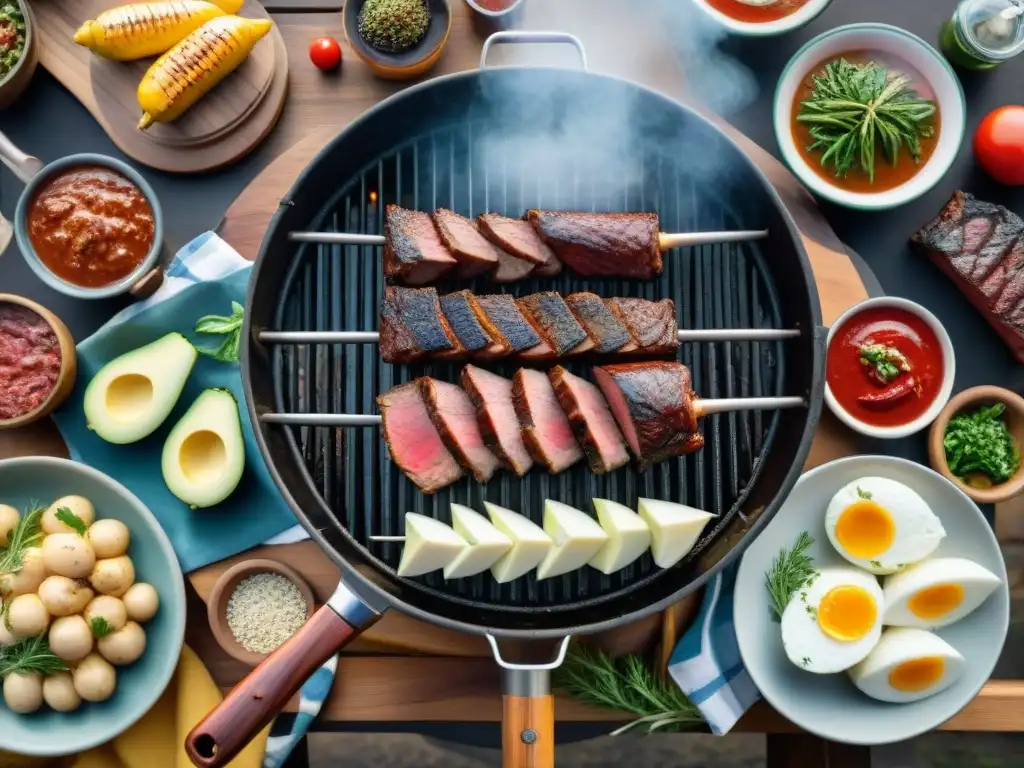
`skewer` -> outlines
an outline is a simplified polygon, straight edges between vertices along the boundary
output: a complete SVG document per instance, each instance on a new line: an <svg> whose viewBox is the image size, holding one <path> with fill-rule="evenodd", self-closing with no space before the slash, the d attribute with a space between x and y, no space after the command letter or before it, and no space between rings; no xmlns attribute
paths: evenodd
<svg viewBox="0 0 1024 768"><path fill-rule="evenodd" d="M659 248L664 251L677 247L687 247L723 243L739 242L764 239L769 235L768 230L740 230L738 231L723 231L683 233L659 233ZM288 238L295 242L367 246L381 246L385 244L385 237L380 235L335 232L291 231Z"/></svg>
<svg viewBox="0 0 1024 768"><path fill-rule="evenodd" d="M380 426L381 416L370 414L275 413L265 413L260 415L260 421L264 423L321 427L357 427ZM777 397L732 398L720 399L697 399L696 406L698 418L712 414L742 410L773 410L806 407L807 403L803 398L795 396Z"/></svg>
<svg viewBox="0 0 1024 768"><path fill-rule="evenodd" d="M378 344L380 333L367 331L261 331L258 336L261 342L272 344ZM679 330L678 335L679 342L762 341L774 341L800 337L801 332L797 329L695 329L693 330Z"/></svg>

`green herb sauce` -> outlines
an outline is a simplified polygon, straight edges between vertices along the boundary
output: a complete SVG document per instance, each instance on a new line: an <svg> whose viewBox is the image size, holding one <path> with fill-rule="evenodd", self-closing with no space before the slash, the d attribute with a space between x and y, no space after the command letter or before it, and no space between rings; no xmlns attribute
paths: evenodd
<svg viewBox="0 0 1024 768"><path fill-rule="evenodd" d="M1021 465L1020 453L1002 417L1006 407L1002 403L989 406L983 407L971 413L961 414L951 419L944 433L943 444L947 462L952 473L970 484L973 476L984 475L994 484L1003 483L1010 479Z"/></svg>
<svg viewBox="0 0 1024 768"><path fill-rule="evenodd" d="M400 53L411 49L425 37L430 23L430 13L425 0L366 0L359 14L358 23L359 34L373 47L389 53Z"/></svg>
<svg viewBox="0 0 1024 768"><path fill-rule="evenodd" d="M16 4L8 2L0 5L0 81L2 81L15 66L24 53L26 41L26 28L25 19L20 7Z"/></svg>

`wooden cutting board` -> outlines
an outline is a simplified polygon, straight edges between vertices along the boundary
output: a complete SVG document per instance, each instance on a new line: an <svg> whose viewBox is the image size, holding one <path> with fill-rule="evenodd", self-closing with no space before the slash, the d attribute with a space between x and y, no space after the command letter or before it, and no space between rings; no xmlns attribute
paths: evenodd
<svg viewBox="0 0 1024 768"><path fill-rule="evenodd" d="M140 163L161 170L178 173L206 171L235 162L256 147L273 129L284 105L288 82L288 56L281 33L275 26L237 70L172 124L155 124L144 132L136 128L141 113L136 102L136 88L152 61L116 62L104 59L72 41L74 32L85 20L94 18L102 11L120 4L119 0L34 0L32 5L38 23L40 63L79 99L123 152ZM247 0L239 15L251 18L271 18L258 1Z"/></svg>

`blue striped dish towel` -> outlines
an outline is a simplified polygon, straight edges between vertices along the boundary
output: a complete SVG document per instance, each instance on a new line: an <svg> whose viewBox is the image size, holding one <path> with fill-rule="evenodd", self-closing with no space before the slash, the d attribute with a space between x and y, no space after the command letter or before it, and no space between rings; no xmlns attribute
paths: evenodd
<svg viewBox="0 0 1024 768"><path fill-rule="evenodd" d="M736 570L734 566L717 573L706 586L700 612L678 642L669 660L668 672L693 704L697 706L714 734L725 735L746 711L761 697L743 666L736 639L733 621L733 598Z"/></svg>

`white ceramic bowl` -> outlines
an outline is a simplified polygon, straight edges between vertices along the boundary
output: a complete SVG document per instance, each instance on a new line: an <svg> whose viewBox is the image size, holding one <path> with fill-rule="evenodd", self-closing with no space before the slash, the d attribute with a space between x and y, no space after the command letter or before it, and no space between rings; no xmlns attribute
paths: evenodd
<svg viewBox="0 0 1024 768"><path fill-rule="evenodd" d="M780 77L774 99L773 120L777 142L786 163L802 182L816 194L842 206L862 210L883 210L900 206L925 194L941 180L955 160L964 138L966 119L965 97L959 81L946 59L923 39L894 26L870 23L860 23L840 27L824 33L805 44L789 62ZM791 128L794 97L804 79L823 62L849 52L866 50L886 52L907 62L923 75L934 92L941 118L938 143L932 155L917 174L904 183L890 190L868 193L850 192L831 183L809 166L798 150Z"/></svg>
<svg viewBox="0 0 1024 768"><path fill-rule="evenodd" d="M887 439L902 438L919 432L933 422L950 398L955 378L955 356L949 335L935 315L921 305L904 298L884 296L866 300L851 307L832 323L827 337L826 354L836 332L852 317L867 309L883 307L891 307L901 309L919 317L933 330L939 342L943 356L943 382L935 399L926 411L918 418L904 425L885 427L868 424L854 417L839 404L826 381L824 395L827 406L843 423L858 432L871 437Z"/></svg>
<svg viewBox="0 0 1024 768"><path fill-rule="evenodd" d="M819 15L830 4L831 0L809 0L795 12L781 19L769 22L748 22L740 21L724 14L712 7L704 0L694 0L695 4L710 17L734 34L751 37L764 37L780 35L802 27L809 23Z"/></svg>

